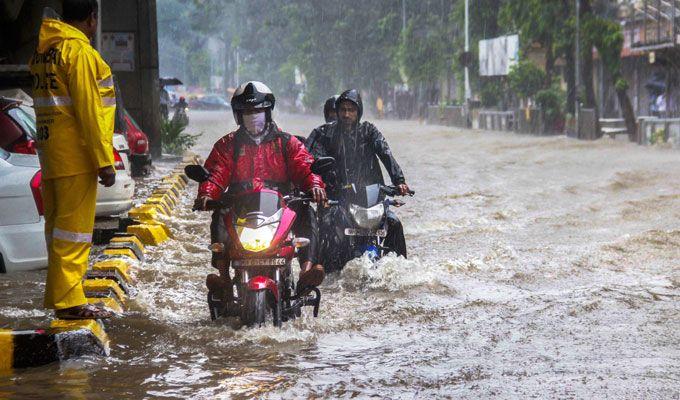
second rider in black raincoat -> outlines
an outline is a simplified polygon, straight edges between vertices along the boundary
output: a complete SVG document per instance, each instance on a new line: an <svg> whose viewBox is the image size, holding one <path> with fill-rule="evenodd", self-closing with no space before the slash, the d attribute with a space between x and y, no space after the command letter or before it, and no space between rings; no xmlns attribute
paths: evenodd
<svg viewBox="0 0 680 400"><path fill-rule="evenodd" d="M336 177L335 188L341 188L349 184L364 186L378 183L385 184L379 162L383 163L391 179L392 184L397 187L402 195L408 194L409 189L405 182L404 174L394 157L382 133L371 122L361 121L363 106L358 90L352 89L342 93L335 101L335 109L338 119L317 128L311 133L306 143L308 150L315 158L324 157L333 157L336 161ZM384 243L385 247L392 249L399 255L406 257L407 253L402 224L394 213L390 211L387 215L388 232ZM340 241L343 225L336 207L321 213L320 233L323 240ZM340 243L322 243L322 248L337 248ZM333 198L338 198L343 194L336 189L328 194ZM334 254L325 256L335 258Z"/></svg>

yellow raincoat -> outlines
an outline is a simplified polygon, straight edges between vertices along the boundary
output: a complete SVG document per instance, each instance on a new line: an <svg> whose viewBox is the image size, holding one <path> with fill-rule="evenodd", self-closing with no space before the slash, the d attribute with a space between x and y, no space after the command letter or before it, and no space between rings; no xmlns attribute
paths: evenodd
<svg viewBox="0 0 680 400"><path fill-rule="evenodd" d="M45 232L48 250L48 270L45 300L46 308L63 309L81 305L87 301L83 292L82 279L87 269L93 229L97 187L97 172L100 168L114 165L112 141L115 109L115 95L111 70L81 31L66 23L53 19L44 19L40 30L38 48L29 63L34 82L33 97L37 120L37 141L43 180L43 197L45 216Z"/></svg>
<svg viewBox="0 0 680 400"><path fill-rule="evenodd" d="M115 108L115 96L111 70L81 31L66 23L52 19L44 19L41 27L37 51L29 62L34 82L33 92L34 104L36 110L38 147L42 166L43 180L97 171L101 167L114 165L112 143Z"/></svg>

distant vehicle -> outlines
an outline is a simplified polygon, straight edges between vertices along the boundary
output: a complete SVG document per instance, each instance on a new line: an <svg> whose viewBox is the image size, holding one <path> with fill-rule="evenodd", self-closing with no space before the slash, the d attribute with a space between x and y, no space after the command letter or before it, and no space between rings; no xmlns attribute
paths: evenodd
<svg viewBox="0 0 680 400"><path fill-rule="evenodd" d="M188 107L181 107L177 105L176 105L172 120L173 122L181 125L184 126L188 125L189 122L187 113Z"/></svg>
<svg viewBox="0 0 680 400"><path fill-rule="evenodd" d="M40 189L41 185L41 174L36 156L17 153L12 153L0 148L0 208L0 273L43 268L47 266L47 255L44 232L44 219L42 198Z"/></svg>
<svg viewBox="0 0 680 400"><path fill-rule="evenodd" d="M131 173L132 177L148 175L152 161L149 148L149 141L147 136L126 109L122 107L122 126L116 126L115 132L122 134L127 138L128 146L130 150Z"/></svg>
<svg viewBox="0 0 680 400"><path fill-rule="evenodd" d="M32 162L32 166L36 169L40 168L36 150L35 141L36 128L35 118L31 108L24 106L20 100L0 98L0 148L8 152L28 155ZM126 213L132 206L132 200L135 184L130 175L131 166L129 161L130 149L126 137L122 134L114 133L113 138L113 151L116 173L116 183L109 188L98 186L96 216L101 217L110 217ZM29 161L23 161L25 165Z"/></svg>
<svg viewBox="0 0 680 400"><path fill-rule="evenodd" d="M230 110L231 107L228 101L221 96L217 95L207 95L200 98L194 99L189 101L189 108L193 109L208 110Z"/></svg>
<svg viewBox="0 0 680 400"><path fill-rule="evenodd" d="M116 97L116 110L114 130L115 133L123 134L127 138L130 155L129 157L131 164L130 174L134 177L148 175L152 161L149 148L149 141L147 136L129 113L125 107L122 94L116 78L114 76L114 81Z"/></svg>
<svg viewBox="0 0 680 400"><path fill-rule="evenodd" d="M36 133L35 128L35 121L30 108L22 105L22 101L3 97L0 97L0 147L10 152L26 154L36 154L35 143L34 139Z"/></svg>

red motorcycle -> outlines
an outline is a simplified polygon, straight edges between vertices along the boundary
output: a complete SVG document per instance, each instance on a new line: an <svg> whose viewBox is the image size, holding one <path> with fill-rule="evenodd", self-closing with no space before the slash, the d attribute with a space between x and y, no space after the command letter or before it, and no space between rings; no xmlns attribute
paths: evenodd
<svg viewBox="0 0 680 400"><path fill-rule="evenodd" d="M291 231L296 214L289 206L296 202L308 202L312 200L310 196L283 196L275 190L263 189L244 192L231 196L225 195L222 200L209 200L205 207L210 210L224 209L224 220L229 238L229 248L225 248L223 243L212 243L209 248L214 252L227 253L234 273L232 284L233 300L212 291L208 292L208 303L212 320L222 317L239 317L242 323L249 326L260 326L266 323L269 314L275 326L281 326L282 322L301 316L301 307L312 306L314 317L318 316L321 294L318 288L296 286L291 269L291 263L297 249L310 244L307 238L295 237ZM190 165L184 168L187 176L199 183L210 180L210 174L203 166ZM315 173L328 168L316 163L311 170Z"/></svg>

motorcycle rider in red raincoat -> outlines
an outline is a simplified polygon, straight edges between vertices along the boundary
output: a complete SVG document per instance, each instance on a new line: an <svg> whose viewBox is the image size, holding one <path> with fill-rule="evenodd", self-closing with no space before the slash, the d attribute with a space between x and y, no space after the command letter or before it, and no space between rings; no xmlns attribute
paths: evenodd
<svg viewBox="0 0 680 400"><path fill-rule="evenodd" d="M217 141L204 165L211 175L211 179L200 184L195 206L199 209L204 209L208 199L218 200L227 189L232 194L242 191L265 189L277 190L285 195L295 187L311 194L315 202L320 203L327 201L324 185L320 177L311 173L310 167L314 159L296 137L280 130L272 119L271 114L275 104L275 97L267 86L257 81L249 81L239 86L231 99L232 110L239 128ZM300 282L310 286L318 286L324 278L324 267L317 263L318 230L315 212L311 206L300 202L293 207L297 215L293 230L296 235L310 239L309 245L301 249L298 257L301 267ZM213 274L208 275L206 283L209 289L230 288L229 261L226 254L213 254L212 265L220 271L220 276ZM224 209L213 212L211 227L211 243L225 243L228 239L224 222Z"/></svg>

